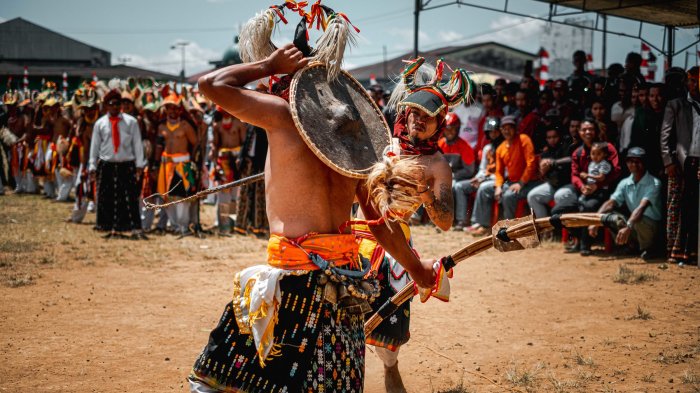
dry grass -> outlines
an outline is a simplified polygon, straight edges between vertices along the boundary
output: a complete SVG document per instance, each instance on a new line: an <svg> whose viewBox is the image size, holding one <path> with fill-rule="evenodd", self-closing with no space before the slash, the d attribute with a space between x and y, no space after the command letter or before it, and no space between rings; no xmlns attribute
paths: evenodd
<svg viewBox="0 0 700 393"><path fill-rule="evenodd" d="M462 381L458 386L444 390L441 390L434 393L476 393L476 391L469 389L464 386Z"/></svg>
<svg viewBox="0 0 700 393"><path fill-rule="evenodd" d="M576 353L573 358L576 364L582 366L595 367L596 365L592 357L586 357L578 353Z"/></svg>
<svg viewBox="0 0 700 393"><path fill-rule="evenodd" d="M505 373L504 378L514 386L526 389L528 392L537 390L535 389L539 378L539 373L544 367L543 363L538 363L533 368L525 370L520 370L517 365L513 364Z"/></svg>
<svg viewBox="0 0 700 393"><path fill-rule="evenodd" d="M652 383L656 382L656 379L653 373L650 374L646 375L644 375L641 379L642 381L646 383Z"/></svg>
<svg viewBox="0 0 700 393"><path fill-rule="evenodd" d="M636 311L636 313L632 315L627 318L629 320L648 320L653 319L653 317L649 311L644 308L640 305L638 305Z"/></svg>
<svg viewBox="0 0 700 393"><path fill-rule="evenodd" d="M658 275L646 272L638 272L630 268L625 265L621 265L618 270L618 274L614 277L613 281L617 283L624 284L640 284L645 282L654 281L658 280Z"/></svg>

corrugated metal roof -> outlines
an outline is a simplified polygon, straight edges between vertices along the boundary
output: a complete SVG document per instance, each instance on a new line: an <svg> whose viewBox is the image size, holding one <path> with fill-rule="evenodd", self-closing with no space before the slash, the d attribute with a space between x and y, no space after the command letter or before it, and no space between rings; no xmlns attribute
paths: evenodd
<svg viewBox="0 0 700 393"><path fill-rule="evenodd" d="M697 0L536 0L546 3L614 16L660 25L683 27L691 27L699 25L698 7Z"/></svg>
<svg viewBox="0 0 700 393"><path fill-rule="evenodd" d="M51 66L36 66L28 67L28 71L31 77L51 77L60 76L65 71L69 77L77 77L85 79L91 79L94 72L99 79L138 77L145 78L150 77L162 81L179 80L178 76L168 74L125 65L114 65L116 66L98 67L73 67ZM24 67L16 64L8 63L0 63L0 75L7 75L21 77L23 75Z"/></svg>
<svg viewBox="0 0 700 393"><path fill-rule="evenodd" d="M0 24L0 61L23 61L27 62L33 60L47 62L52 61L66 63L72 62L108 66L111 60L110 52L94 47L45 28L21 18L16 18Z"/></svg>

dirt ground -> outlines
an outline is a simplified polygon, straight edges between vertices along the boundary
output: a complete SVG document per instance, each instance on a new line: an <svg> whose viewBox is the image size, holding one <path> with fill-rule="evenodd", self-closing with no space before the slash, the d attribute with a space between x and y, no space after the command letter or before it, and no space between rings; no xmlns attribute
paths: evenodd
<svg viewBox="0 0 700 393"><path fill-rule="evenodd" d="M413 303L412 339L401 351L399 365L409 392L700 392L700 269L647 263L637 259L563 254L560 244L545 243L541 248L505 254L491 250L457 266L450 302ZM64 223L71 205L50 202L38 196L0 196L0 392L186 392L186 375L231 295L233 275L242 268L263 262L266 242L249 237L205 238L151 237L151 241L105 240L92 230L94 214L82 226ZM460 232L438 233L431 227L415 228L415 244L423 256L437 257L465 245L473 239ZM366 364L366 392L383 392L382 365L370 349ZM205 207L205 223L211 223L211 207Z"/></svg>

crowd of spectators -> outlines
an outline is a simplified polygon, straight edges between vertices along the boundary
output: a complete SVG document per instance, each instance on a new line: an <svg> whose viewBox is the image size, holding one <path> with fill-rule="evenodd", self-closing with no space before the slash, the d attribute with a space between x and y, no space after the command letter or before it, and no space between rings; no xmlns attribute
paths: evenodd
<svg viewBox="0 0 700 393"><path fill-rule="evenodd" d="M525 75L520 82L497 79L494 84L479 84L473 100L453 109L446 119L447 126L439 146L453 169L455 206L454 230L481 236L487 233L499 217L509 219L528 214L531 208L536 217L573 212L614 212L616 219L611 221L607 238L618 245L616 252L639 255L646 260L666 258L671 262L697 264L698 196L698 161L700 157L700 92L698 88L698 66L687 70L672 68L666 72L663 83L647 82L640 71L641 55L629 52L624 65L614 64L607 68L604 76L585 71L586 55L578 50L573 56L574 71L568 78L549 81L541 86L533 76ZM568 232L566 251L590 256L592 244L604 241L603 232L591 227Z"/></svg>

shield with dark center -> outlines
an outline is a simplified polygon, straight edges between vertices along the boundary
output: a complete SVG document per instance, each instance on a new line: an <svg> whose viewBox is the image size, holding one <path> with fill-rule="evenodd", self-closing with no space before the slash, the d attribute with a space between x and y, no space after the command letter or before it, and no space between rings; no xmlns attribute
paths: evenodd
<svg viewBox="0 0 700 393"><path fill-rule="evenodd" d="M391 133L381 111L369 96L363 86L346 72L342 71L337 79L331 82L327 81L327 67L320 63L313 63L295 74L290 87L290 103L292 115L296 126L303 139L316 156L333 169L343 175L355 178L366 178L371 166L381 160L383 151L391 143Z"/></svg>

